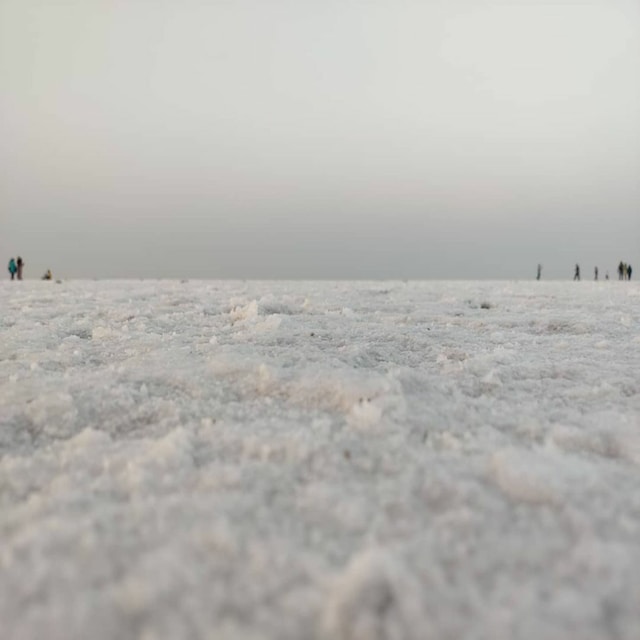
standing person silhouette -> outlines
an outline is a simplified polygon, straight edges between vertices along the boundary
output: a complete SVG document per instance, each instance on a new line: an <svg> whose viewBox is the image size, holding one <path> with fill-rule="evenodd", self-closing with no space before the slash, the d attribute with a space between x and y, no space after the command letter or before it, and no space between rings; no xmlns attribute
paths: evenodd
<svg viewBox="0 0 640 640"><path fill-rule="evenodd" d="M22 280L23 271L24 263L21 257L19 256L18 255L17 262L17 276L18 280Z"/></svg>
<svg viewBox="0 0 640 640"><path fill-rule="evenodd" d="M622 261L619 262L618 268L619 280L623 280L624 276L624 265Z"/></svg>
<svg viewBox="0 0 640 640"><path fill-rule="evenodd" d="M578 264L575 265L574 281L576 280L580 281L580 268Z"/></svg>
<svg viewBox="0 0 640 640"><path fill-rule="evenodd" d="M542 266L543 265L539 264L537 266L537 271L536 280L540 280L541 278Z"/></svg>
<svg viewBox="0 0 640 640"><path fill-rule="evenodd" d="M597 282L598 278L598 268L599 267L595 266L594 271L594 278Z"/></svg>
<svg viewBox="0 0 640 640"><path fill-rule="evenodd" d="M631 280L632 272L632 268L630 264L628 264L627 267L626 272L627 270L627 279L630 280Z"/></svg>
<svg viewBox="0 0 640 640"><path fill-rule="evenodd" d="M10 274L11 278L11 280L15 280L15 275L17 271L17 267L15 259L12 257L9 262L8 265L8 270Z"/></svg>

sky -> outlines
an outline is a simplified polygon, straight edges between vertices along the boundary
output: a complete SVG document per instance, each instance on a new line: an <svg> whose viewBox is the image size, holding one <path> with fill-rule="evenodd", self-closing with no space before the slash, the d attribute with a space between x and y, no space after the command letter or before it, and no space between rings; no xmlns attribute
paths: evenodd
<svg viewBox="0 0 640 640"><path fill-rule="evenodd" d="M612 275L619 260L640 264L640 4L630 0L605 0L554 2L475 0L420 1L248 0L233 1L0 0L0 255L23 255L26 277L38 278L48 267L61 278L532 278L540 262L546 278L571 278L576 261L589 276L595 264Z"/></svg>

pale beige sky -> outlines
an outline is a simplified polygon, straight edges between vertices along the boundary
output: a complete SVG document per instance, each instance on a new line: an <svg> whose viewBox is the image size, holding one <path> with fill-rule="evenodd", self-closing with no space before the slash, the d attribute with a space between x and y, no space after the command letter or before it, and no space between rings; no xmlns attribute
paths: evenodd
<svg viewBox="0 0 640 640"><path fill-rule="evenodd" d="M589 272L598 263L603 271L640 256L640 5L633 1L554 2L467 0L405 2L259 1L217 2L0 0L0 249L7 259L21 252L35 278L48 267L65 277L532 277L540 261L548 277L570 277L576 260Z"/></svg>

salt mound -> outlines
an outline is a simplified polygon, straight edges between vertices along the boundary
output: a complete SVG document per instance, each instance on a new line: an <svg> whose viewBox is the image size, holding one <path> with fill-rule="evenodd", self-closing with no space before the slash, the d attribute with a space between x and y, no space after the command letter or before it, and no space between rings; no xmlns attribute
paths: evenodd
<svg viewBox="0 0 640 640"><path fill-rule="evenodd" d="M329 596L324 614L323 637L332 640L410 640L424 637L424 622L420 606L417 587L399 564L385 553L378 550L368 550L355 556L337 580Z"/></svg>

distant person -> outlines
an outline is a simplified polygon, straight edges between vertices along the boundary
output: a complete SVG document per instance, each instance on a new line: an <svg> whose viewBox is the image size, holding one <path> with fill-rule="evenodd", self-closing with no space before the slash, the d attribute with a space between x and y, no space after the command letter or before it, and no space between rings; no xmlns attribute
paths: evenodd
<svg viewBox="0 0 640 640"><path fill-rule="evenodd" d="M624 279L625 272L624 274L624 264L621 260L618 266L619 281Z"/></svg>
<svg viewBox="0 0 640 640"><path fill-rule="evenodd" d="M24 263L21 257L19 256L18 255L17 262L17 276L18 280L22 280L23 271Z"/></svg>
<svg viewBox="0 0 640 640"><path fill-rule="evenodd" d="M632 268L630 264L628 264L627 267L627 279L630 280L631 280L632 272Z"/></svg>
<svg viewBox="0 0 640 640"><path fill-rule="evenodd" d="M576 280L580 281L580 268L578 264L575 265L574 281Z"/></svg>
<svg viewBox="0 0 640 640"><path fill-rule="evenodd" d="M536 280L540 280L541 278L542 266L543 265L539 264L537 266L537 271Z"/></svg>
<svg viewBox="0 0 640 640"><path fill-rule="evenodd" d="M10 274L11 278L12 281L13 279L14 281L17 270L17 265L15 260L12 256L8 264L8 270Z"/></svg>
<svg viewBox="0 0 640 640"><path fill-rule="evenodd" d="M609 281L607 280L609 280L609 275L608 270L605 275L605 280Z"/></svg>
<svg viewBox="0 0 640 640"><path fill-rule="evenodd" d="M599 267L595 266L594 271L594 278L596 282L598 279L598 268Z"/></svg>
<svg viewBox="0 0 640 640"><path fill-rule="evenodd" d="M42 279L45 280L51 280L52 278L52 273L50 269L48 269L46 273L43 275Z"/></svg>

